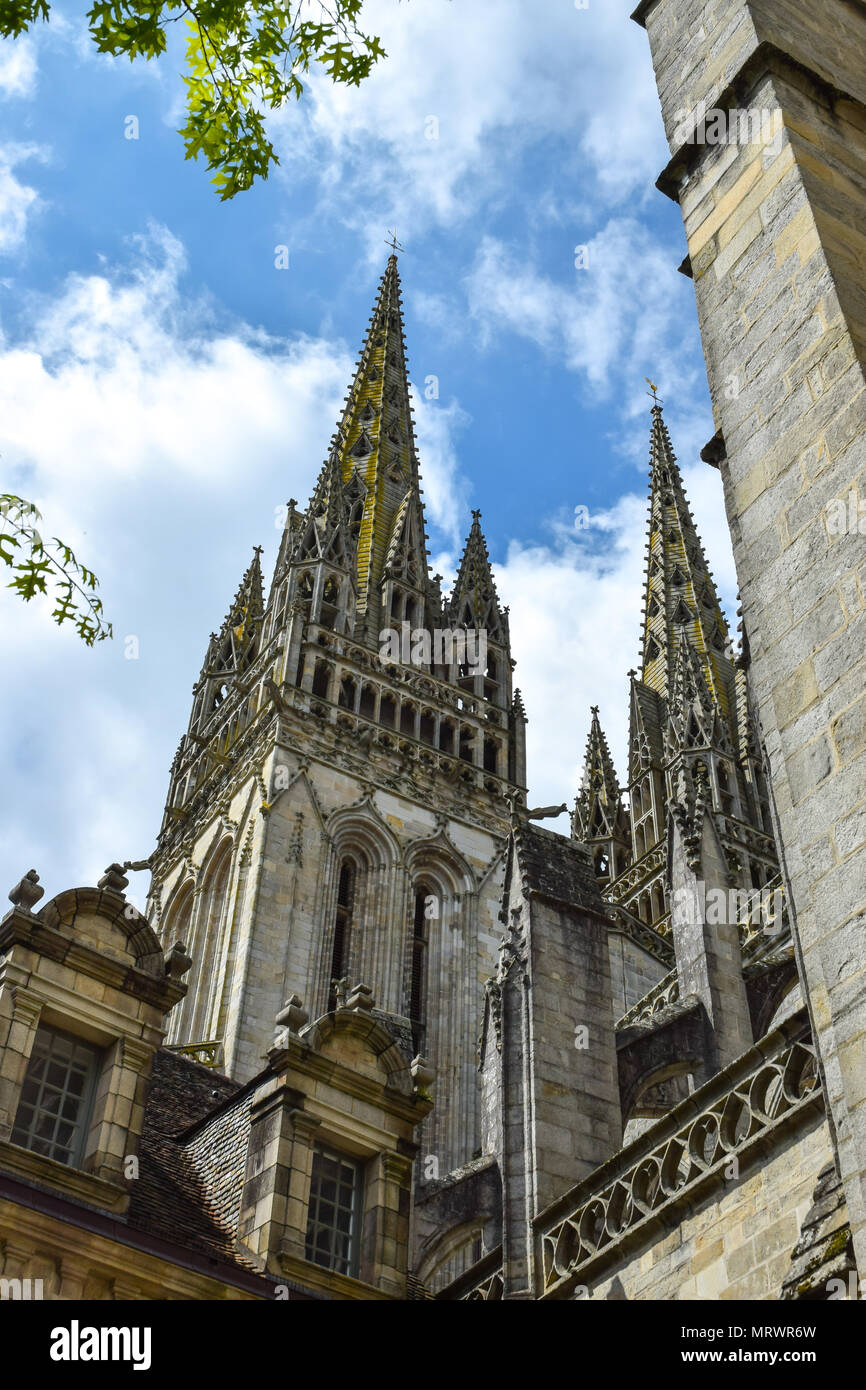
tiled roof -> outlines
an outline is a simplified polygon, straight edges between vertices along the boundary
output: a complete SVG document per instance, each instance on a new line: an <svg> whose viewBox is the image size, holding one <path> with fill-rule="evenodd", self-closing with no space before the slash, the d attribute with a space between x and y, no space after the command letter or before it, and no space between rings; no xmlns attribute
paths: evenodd
<svg viewBox="0 0 866 1390"><path fill-rule="evenodd" d="M255 1263L237 1248L235 1235L243 1181L249 1122L250 1090L184 1056L162 1049L155 1055L139 1156L139 1179L133 1184L128 1219L129 1226L164 1238L183 1248L256 1272ZM205 1118L214 1107L220 1107L210 1123ZM237 1104L222 1104L237 1094Z"/></svg>

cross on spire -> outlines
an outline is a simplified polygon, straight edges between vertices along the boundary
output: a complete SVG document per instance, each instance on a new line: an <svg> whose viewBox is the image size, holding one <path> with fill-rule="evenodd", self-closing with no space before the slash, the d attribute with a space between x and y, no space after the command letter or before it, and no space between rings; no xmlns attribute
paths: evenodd
<svg viewBox="0 0 866 1390"><path fill-rule="evenodd" d="M390 245L395 255L398 251L404 254L405 248L397 241L396 228L389 232L389 236L385 238L386 244Z"/></svg>
<svg viewBox="0 0 866 1390"><path fill-rule="evenodd" d="M645 377L646 380L651 389L646 393L652 395L654 402L654 408L659 407L663 405L663 401L658 397L657 392L658 388L650 379Z"/></svg>

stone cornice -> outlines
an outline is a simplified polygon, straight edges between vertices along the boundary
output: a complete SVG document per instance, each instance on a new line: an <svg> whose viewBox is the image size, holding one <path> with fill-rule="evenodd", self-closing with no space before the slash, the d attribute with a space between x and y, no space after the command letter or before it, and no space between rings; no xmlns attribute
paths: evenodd
<svg viewBox="0 0 866 1390"><path fill-rule="evenodd" d="M186 994L187 985L166 975L158 976L108 956L88 944L79 942L57 929L17 909L9 913L0 924L0 952L7 952L18 945L24 948L119 991L151 1004L164 1014Z"/></svg>
<svg viewBox="0 0 866 1390"><path fill-rule="evenodd" d="M396 1296L361 1280L337 1273L287 1252L281 1252L279 1259L281 1272L301 1287L332 1296L342 1301L354 1300L373 1301L395 1301Z"/></svg>
<svg viewBox="0 0 866 1390"><path fill-rule="evenodd" d="M713 107L725 111L738 108L743 94L750 89L763 77L795 72L804 75L823 92L832 106L841 101L849 102L863 110L865 105L857 97L835 85L814 69L800 62L768 39L757 44L725 87L713 99ZM700 154L706 149L706 145L685 141L678 146L656 180L656 187L674 202L678 202L680 189ZM631 17L635 19L640 11L644 16L656 0L644 0Z"/></svg>

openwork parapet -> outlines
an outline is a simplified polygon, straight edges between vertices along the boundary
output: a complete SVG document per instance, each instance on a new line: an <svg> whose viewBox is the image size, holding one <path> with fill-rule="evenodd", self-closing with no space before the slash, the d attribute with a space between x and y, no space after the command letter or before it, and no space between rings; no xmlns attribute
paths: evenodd
<svg viewBox="0 0 866 1390"><path fill-rule="evenodd" d="M803 1013L780 1026L631 1144L536 1219L535 1227L541 1286L539 1296L564 1297L598 1270L617 1249L641 1240L668 1207L722 1180L733 1156L745 1161L747 1154L821 1098L813 1049Z"/></svg>
<svg viewBox="0 0 866 1390"><path fill-rule="evenodd" d="M630 1010L619 1019L616 1025L617 1029L622 1029L632 1025L649 1021L679 999L679 984L676 968L653 986Z"/></svg>

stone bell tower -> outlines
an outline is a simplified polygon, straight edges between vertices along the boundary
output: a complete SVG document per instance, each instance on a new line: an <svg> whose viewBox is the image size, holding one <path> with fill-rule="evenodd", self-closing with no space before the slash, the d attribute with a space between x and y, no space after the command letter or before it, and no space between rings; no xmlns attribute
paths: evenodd
<svg viewBox="0 0 866 1390"><path fill-rule="evenodd" d="M474 517L453 592L445 599L429 567L396 257L390 257L337 429L306 511L290 503L267 600L257 552L218 634L212 636L194 693L191 720L172 765L168 798L153 865L151 915L163 941L183 939L193 959L189 996L174 1014L170 1043L207 1058L240 1081L256 1073L273 1038L275 1016L294 994L314 1020L334 1008L349 987L363 984L410 1056L420 1054L436 1069L438 1102L421 1138L441 1173L469 1159L480 1145L480 1100L475 1056L484 980L495 967L508 802L524 791L525 714L513 682L507 611L499 603L478 513ZM427 657L382 655L384 631L443 633ZM486 658L481 665L447 638L469 629L486 634Z"/></svg>

